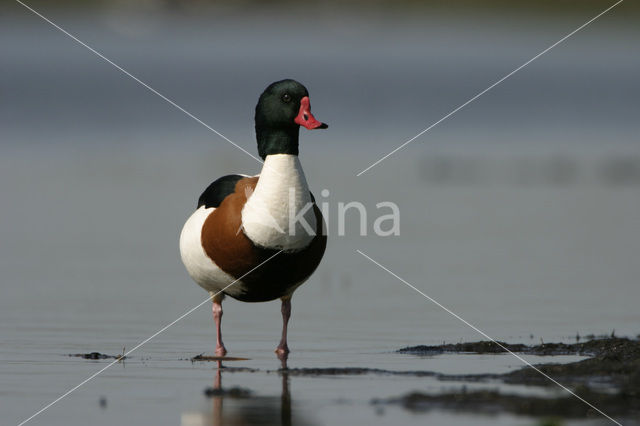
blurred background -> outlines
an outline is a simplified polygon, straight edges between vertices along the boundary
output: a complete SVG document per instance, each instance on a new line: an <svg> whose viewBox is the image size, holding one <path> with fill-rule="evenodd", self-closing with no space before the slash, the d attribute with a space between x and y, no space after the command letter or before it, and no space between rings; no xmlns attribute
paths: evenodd
<svg viewBox="0 0 640 426"><path fill-rule="evenodd" d="M250 152L256 153L252 113L260 92L272 81L292 77L308 87L315 117L331 125L327 131L301 133L300 157L314 194L328 188L330 242L327 253L315 276L295 294L290 344L307 368L321 362L376 367L377 357L359 358L361 354L389 353L405 345L481 339L473 331L356 253L358 248L498 340L532 342L565 340L592 333L634 336L640 332L640 261L640 56L639 3L628 0L363 175L357 173L614 3L608 1L284 2L137 1L26 3ZM207 296L190 280L179 260L177 238L201 191L217 177L231 173L258 174L261 165L86 49L15 1L0 4L0 333L4 400L17 422L97 368L81 369L60 356L77 352L117 352L133 346ZM281 326L278 303L250 305L228 300L225 304L225 342L233 355L270 356ZM158 359L185 357L214 349L213 324L205 306L140 350L140 356ZM157 399L172 402L143 415L137 405L121 411L143 423L167 412L178 414L202 388L186 382L183 394L166 394L149 378ZM371 230L381 201L394 201L401 210L400 237L376 237ZM346 236L337 236L337 202L360 201L368 207L368 236L360 236L357 214L348 215ZM77 417L54 407L47 424L75 424ZM405 361L381 357L401 369ZM112 392L121 392L122 381L113 380ZM115 414L94 421L121 421Z"/></svg>

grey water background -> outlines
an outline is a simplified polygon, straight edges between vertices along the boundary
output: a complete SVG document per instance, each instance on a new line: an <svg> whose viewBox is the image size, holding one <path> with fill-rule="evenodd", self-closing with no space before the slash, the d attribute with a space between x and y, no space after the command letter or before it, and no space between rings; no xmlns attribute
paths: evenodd
<svg viewBox="0 0 640 426"><path fill-rule="evenodd" d="M637 10L625 3L362 176L357 173L608 6L596 1L571 14L469 10L400 12L385 10L252 10L220 7L198 11L156 8L150 3L123 3L80 11L38 2L39 11L251 152L256 153L252 119L256 98L269 82L291 76L308 86L315 117L330 124L328 131L301 132L301 160L315 197L329 205L329 244L325 259L312 279L295 293L290 331L290 367L361 367L465 373L502 372L521 366L514 357L457 355L419 358L393 353L401 346L477 340L483 337L358 254L359 249L496 339L514 342L565 341L592 333L636 336L640 331L640 261L639 31L632 23ZM0 16L0 404L3 424L16 424L106 364L69 358L66 354L96 351L113 354L129 349L206 298L206 293L192 283L180 263L177 242L181 226L194 208L198 195L214 179L227 173L259 173L260 164L180 112L17 4L5 3ZM184 361L194 355L213 351L215 334L208 303L89 383L32 421L36 424L212 424L212 407L201 391L214 380L214 366ZM363 423L531 424L531 419L509 416L481 417L435 412L416 416L397 407L378 412L368 402L417 390L437 392L457 386L423 378L366 377L291 378L293 423ZM252 358L232 365L260 369L261 373L223 373L223 385L248 387L259 399L225 401L229 424L257 412L265 425L277 420L283 390L280 376L263 372L280 366L273 353L280 331L279 303L249 304L226 300L222 332L231 355ZM381 201L394 201L401 210L400 236L380 237L372 234L374 219L389 212L375 207ZM368 207L368 236L359 236L359 218L349 213L346 236L337 236L338 202L360 201ZM531 388L505 387L512 392L535 392Z"/></svg>

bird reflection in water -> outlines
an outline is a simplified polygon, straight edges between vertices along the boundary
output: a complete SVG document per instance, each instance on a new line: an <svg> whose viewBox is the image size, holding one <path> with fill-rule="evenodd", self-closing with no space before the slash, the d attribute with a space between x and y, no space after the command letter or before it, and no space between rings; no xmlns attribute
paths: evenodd
<svg viewBox="0 0 640 426"><path fill-rule="evenodd" d="M301 410L296 410L293 414L290 387L290 379L287 367L287 354L279 355L282 369L279 372L281 383L281 393L279 398L275 396L257 396L252 391L245 388L232 387L226 389L222 387L222 376L225 369L221 360L215 361L217 365L213 388L207 389L206 394L210 397L213 409L209 412L194 412L182 413L181 426L257 425L279 425L283 426L298 425L311 425L312 423Z"/></svg>

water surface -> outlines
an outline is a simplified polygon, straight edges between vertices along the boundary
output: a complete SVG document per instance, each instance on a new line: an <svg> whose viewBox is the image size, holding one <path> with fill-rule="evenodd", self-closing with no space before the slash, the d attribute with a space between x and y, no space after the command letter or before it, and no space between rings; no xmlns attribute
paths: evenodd
<svg viewBox="0 0 640 426"><path fill-rule="evenodd" d="M513 356L445 355L422 358L393 353L402 346L481 339L474 331L355 252L358 248L498 340L532 343L573 339L577 333L636 335L639 329L640 176L637 113L639 57L629 29L604 20L534 63L530 67L363 176L356 173L583 22L512 17L509 26L483 16L481 20L430 17L399 21L349 18L325 32L326 18L301 20L275 32L272 18L239 19L211 16L203 20L150 16L133 24L104 15L75 16L51 10L58 22L253 153L252 108L263 86L279 78L294 77L308 84L315 116L331 125L328 131L302 134L301 159L316 198L330 204L330 238L326 256L314 277L294 295L289 367L360 367L464 373L504 372L521 366ZM70 358L67 354L96 351L115 354L130 348L206 298L206 293L192 283L180 263L177 242L181 226L194 208L199 193L216 177L233 172L257 173L260 165L36 18L16 11L1 27L0 144L0 289L0 368L3 421L14 425L108 363ZM254 397L246 399L223 398L226 423L252 416L266 424L288 419L297 424L371 423L532 424L532 419L508 416L480 417L438 412L415 415L398 408L376 409L369 401L417 390L436 392L461 385L429 379L371 375L352 377L282 377L274 352L280 332L279 303L247 304L229 300L224 303L224 335L229 354L251 359L227 364L260 370L256 372L222 372L222 386L248 388ZM216 380L215 364L187 362L188 358L214 349L214 324L207 304L37 418L32 424L212 424L220 413L202 391ZM337 236L337 202L362 201L368 208L369 233L380 201L394 201L401 209L401 236L392 237L360 236L357 215L348 216L346 236ZM513 386L512 392L537 392Z"/></svg>

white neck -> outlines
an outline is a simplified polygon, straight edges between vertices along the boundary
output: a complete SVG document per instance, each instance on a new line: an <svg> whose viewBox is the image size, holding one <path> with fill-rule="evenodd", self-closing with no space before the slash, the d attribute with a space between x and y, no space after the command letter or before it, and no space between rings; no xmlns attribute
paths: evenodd
<svg viewBox="0 0 640 426"><path fill-rule="evenodd" d="M297 155L285 154L274 154L266 157L259 179L254 191L249 197L242 211L243 232L257 245L270 248L288 250L298 250L307 246L315 236L316 220L313 210L310 192L300 163Z"/></svg>

